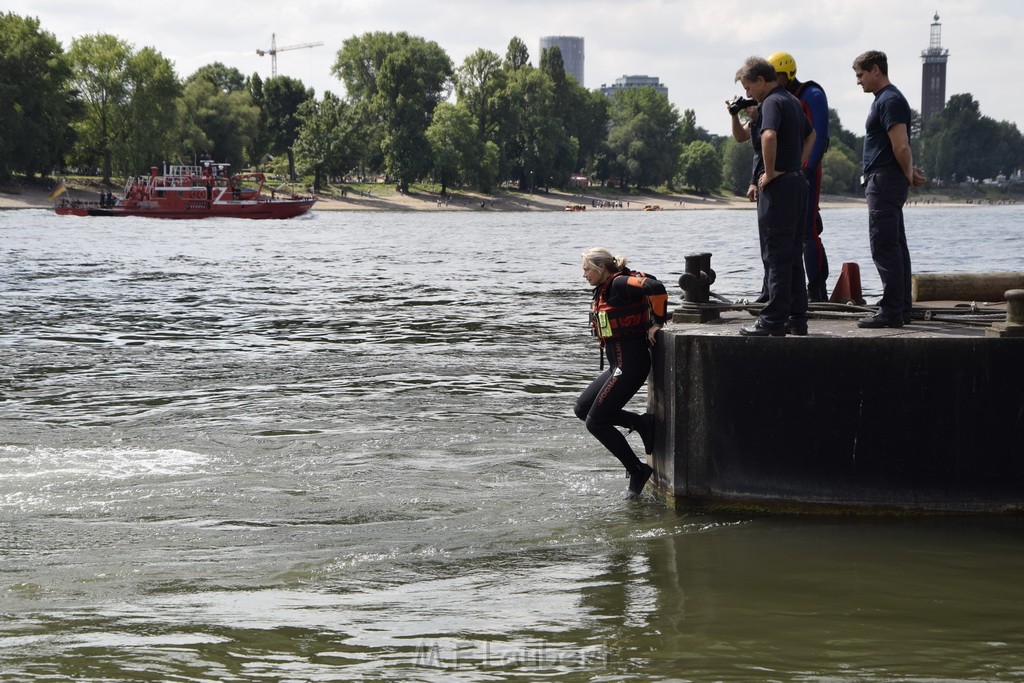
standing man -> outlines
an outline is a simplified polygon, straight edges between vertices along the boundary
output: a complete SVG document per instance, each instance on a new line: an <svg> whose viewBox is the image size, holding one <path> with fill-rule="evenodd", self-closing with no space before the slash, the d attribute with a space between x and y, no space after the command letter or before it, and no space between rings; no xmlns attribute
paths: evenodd
<svg viewBox="0 0 1024 683"><path fill-rule="evenodd" d="M803 228L807 206L807 183L801 170L809 154L816 135L798 99L778 84L775 68L765 58L749 57L736 75L747 95L760 103L759 130L763 171L757 181L757 215L763 262L767 273L768 300L754 325L740 328L743 336L783 336L788 333L807 335L807 294L802 257L803 245Z"/></svg>
<svg viewBox="0 0 1024 683"><path fill-rule="evenodd" d="M902 327L908 320L912 306L911 263L902 208L908 198L909 188L924 185L925 179L922 171L914 167L909 138L911 111L907 99L888 79L887 55L879 51L868 51L858 56L853 63L857 82L864 91L875 95L866 122L862 178L869 214L869 238L872 257L882 282L883 294L877 313L859 320L858 326L864 328Z"/></svg>
<svg viewBox="0 0 1024 683"><path fill-rule="evenodd" d="M813 81L800 82L796 77L797 66L794 58L788 52L776 52L768 57L768 61L775 67L779 83L800 100L804 110L815 131L815 140L803 170L809 186L804 250L803 255L807 281L808 297L811 302L824 302L828 300L826 281L829 273L826 253L820 237L823 227L820 211L820 198L823 157L829 145L829 111L827 97L822 87Z"/></svg>
<svg viewBox="0 0 1024 683"><path fill-rule="evenodd" d="M747 103L738 100L726 101L726 106L731 118L732 137L740 144L748 140L752 143L753 153L751 177L746 194L747 199L752 203L757 202L757 182L763 172L763 164L761 154L760 133L758 128L759 122L759 113L756 101L750 100L753 104L745 107L740 105ZM767 271L763 279L761 291L755 302L762 304L768 302ZM746 113L747 123L740 122L739 115L742 112ZM764 247L762 242L761 246L762 252Z"/></svg>

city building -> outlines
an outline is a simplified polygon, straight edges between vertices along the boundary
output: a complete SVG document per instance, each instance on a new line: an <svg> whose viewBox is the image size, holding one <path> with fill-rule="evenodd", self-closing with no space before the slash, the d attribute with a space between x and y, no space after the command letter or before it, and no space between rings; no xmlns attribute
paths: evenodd
<svg viewBox="0 0 1024 683"><path fill-rule="evenodd" d="M581 86L584 86L584 38L576 36L546 36L540 38L541 55L547 49L556 46L560 49L566 74L573 76Z"/></svg>
<svg viewBox="0 0 1024 683"><path fill-rule="evenodd" d="M603 94L608 97L612 97L615 92L623 89L643 87L647 86L655 88L658 92L663 94L668 98L668 91L667 87L661 84L658 78L645 75L625 75L620 78L616 79L614 83L610 86L603 84L600 89Z"/></svg>
<svg viewBox="0 0 1024 683"><path fill-rule="evenodd" d="M941 26L937 11L930 29L930 43L928 48L922 51L923 69L922 68L921 113L922 124L926 125L934 114L945 107L946 77L946 67L949 55L948 50L941 47Z"/></svg>

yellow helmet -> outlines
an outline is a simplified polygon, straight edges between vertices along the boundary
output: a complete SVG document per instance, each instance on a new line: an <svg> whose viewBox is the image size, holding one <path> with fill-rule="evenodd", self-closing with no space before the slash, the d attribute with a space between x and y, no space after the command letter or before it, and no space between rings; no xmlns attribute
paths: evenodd
<svg viewBox="0 0 1024 683"><path fill-rule="evenodd" d="M768 57L767 61L775 67L777 73L784 73L790 81L795 78L797 71L797 66L794 58L788 52L776 52Z"/></svg>

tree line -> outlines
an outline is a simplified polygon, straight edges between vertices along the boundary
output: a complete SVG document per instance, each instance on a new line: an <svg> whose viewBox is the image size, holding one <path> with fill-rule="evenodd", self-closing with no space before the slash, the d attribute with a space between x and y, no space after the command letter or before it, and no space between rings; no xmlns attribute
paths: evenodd
<svg viewBox="0 0 1024 683"><path fill-rule="evenodd" d="M574 175L618 187L689 188L702 193L725 191L744 195L750 179L751 146L698 127L693 109L680 111L652 87L621 89L611 97L586 89L567 73L558 47L544 50L534 68L526 45L518 37L510 40L504 56L479 48L457 67L438 43L405 33L371 32L344 40L330 70L344 85L344 98L326 91L320 99L300 81L283 75L265 80L217 62L179 79L171 62L152 47L139 49L108 33L75 38L67 50L34 18L0 14L0 179L16 174L47 176L77 169L110 178L140 174L161 160L186 163L203 156L241 168L285 167L291 176L311 176L316 193L328 179L384 177L405 192L413 182L432 180L446 190L457 187L489 192L508 183L520 190L566 188ZM1015 124L986 118L970 94L958 94L924 126L917 116L912 134L915 155L933 179L944 184L1011 174L1024 163L1024 139ZM835 110L830 110L830 147L823 160L823 193L857 193L863 137L844 129Z"/></svg>

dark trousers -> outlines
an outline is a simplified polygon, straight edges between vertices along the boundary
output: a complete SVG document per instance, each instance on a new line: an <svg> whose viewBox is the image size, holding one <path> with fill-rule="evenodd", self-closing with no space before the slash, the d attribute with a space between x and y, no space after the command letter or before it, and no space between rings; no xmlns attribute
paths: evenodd
<svg viewBox="0 0 1024 683"><path fill-rule="evenodd" d="M636 336L617 341L607 341L605 350L609 365L579 396L574 407L575 415L586 423L587 428L623 465L630 474L640 471L641 463L618 427L633 429L637 428L640 420L640 414L624 410L626 404L645 383L651 368L651 358L646 336Z"/></svg>
<svg viewBox="0 0 1024 683"><path fill-rule="evenodd" d="M909 185L898 165L890 165L867 173L865 188L869 219L869 236L871 255L882 283L883 295L879 305L881 315L899 317L912 309L911 264L902 209L908 197Z"/></svg>
<svg viewBox="0 0 1024 683"><path fill-rule="evenodd" d="M808 180L808 207L805 219L805 239L803 256L809 296L818 301L824 301L828 299L828 293L826 283L829 272L827 257L820 235L823 229L819 206L821 181L821 164L812 170L804 172Z"/></svg>
<svg viewBox="0 0 1024 683"><path fill-rule="evenodd" d="M759 318L762 326L771 329L781 329L788 320L806 321L808 302L803 258L808 186L802 172L790 172L776 178L758 193L757 211L761 253L767 278L768 302L761 311Z"/></svg>

